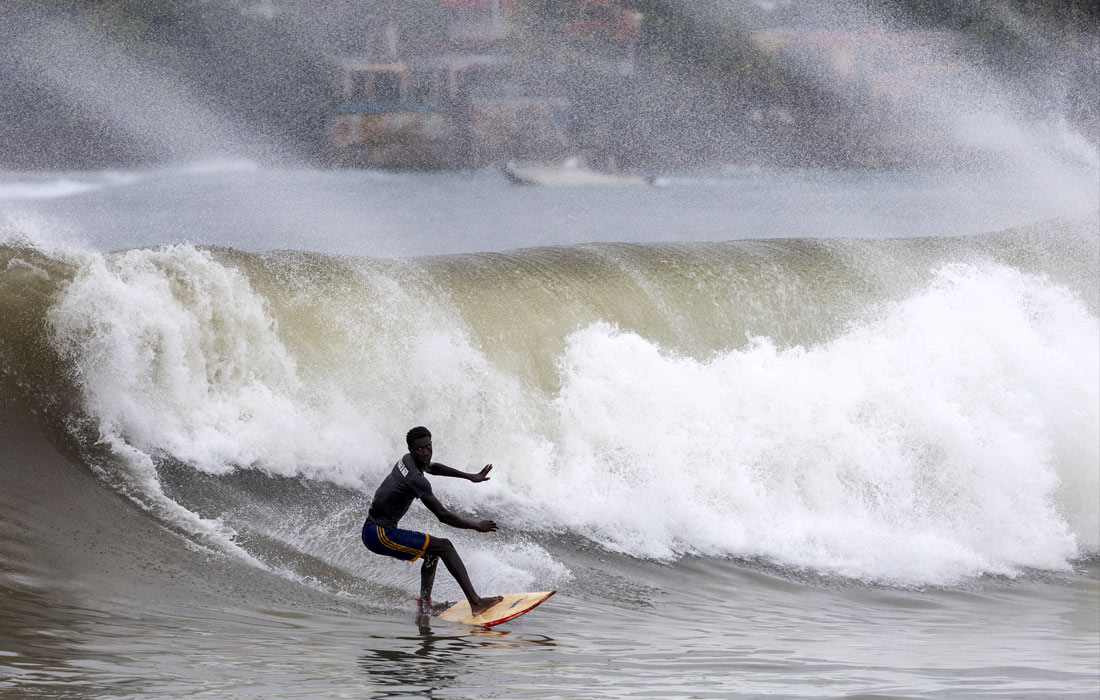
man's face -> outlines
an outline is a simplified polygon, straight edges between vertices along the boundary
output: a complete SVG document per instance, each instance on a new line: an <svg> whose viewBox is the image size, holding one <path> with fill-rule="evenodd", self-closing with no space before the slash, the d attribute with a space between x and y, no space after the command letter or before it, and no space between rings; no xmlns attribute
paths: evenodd
<svg viewBox="0 0 1100 700"><path fill-rule="evenodd" d="M423 468L430 464L433 451L431 437L424 437L413 442L410 446L410 453L418 465Z"/></svg>

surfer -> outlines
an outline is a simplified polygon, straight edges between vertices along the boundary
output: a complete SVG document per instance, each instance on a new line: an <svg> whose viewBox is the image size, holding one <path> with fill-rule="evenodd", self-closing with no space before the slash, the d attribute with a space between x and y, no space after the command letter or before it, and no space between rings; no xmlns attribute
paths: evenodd
<svg viewBox="0 0 1100 700"><path fill-rule="evenodd" d="M479 614L501 600L501 596L479 597L470 581L465 567L455 548L449 540L414 531L398 529L398 523L417 497L442 522L457 528L473 529L483 533L493 532L499 529L493 520L468 520L446 509L434 495L425 474L464 478L474 483L488 481L492 463L475 473L463 472L431 460L432 454L431 433L426 427L418 426L408 431L406 439L409 452L398 461L376 491L362 533L363 544L372 552L406 561L415 561L422 557L419 611L428 614L439 612L432 607L431 596L437 564L440 558L461 587L474 614Z"/></svg>

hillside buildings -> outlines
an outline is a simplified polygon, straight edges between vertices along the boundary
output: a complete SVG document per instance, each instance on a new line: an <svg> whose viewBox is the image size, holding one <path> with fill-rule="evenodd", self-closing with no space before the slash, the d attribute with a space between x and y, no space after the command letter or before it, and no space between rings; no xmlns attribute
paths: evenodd
<svg viewBox="0 0 1100 700"><path fill-rule="evenodd" d="M517 0L438 0L427 16L395 16L373 30L374 39L360 55L339 58L341 98L331 122L331 158L335 164L375 167L418 168L475 167L511 159L548 160L571 155L570 120L576 81L583 72L593 70L626 78L634 71L633 56L639 34L640 16L606 0L563 0L562 10L550 19L524 9ZM558 34L563 40L555 51L545 51L546 34Z"/></svg>
<svg viewBox="0 0 1100 700"><path fill-rule="evenodd" d="M676 6L623 0L382 0L367 3L335 0L324 5L338 76L339 99L331 111L326 139L329 162L341 166L416 169L479 167L514 160L553 162L575 157L598 169L646 171L727 163L838 167L892 167L970 161L975 155L955 147L947 123L953 104L974 94L973 50L960 30L930 30L900 25L889 28L856 11L837 16L835 2L770 0ZM267 14L305 7L290 0L254 0L251 11ZM309 2L311 13L323 11Z"/></svg>

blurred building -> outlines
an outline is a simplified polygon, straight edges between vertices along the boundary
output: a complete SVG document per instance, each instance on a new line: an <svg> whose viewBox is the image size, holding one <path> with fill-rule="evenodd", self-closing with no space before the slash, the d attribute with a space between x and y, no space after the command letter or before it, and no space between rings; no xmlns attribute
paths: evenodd
<svg viewBox="0 0 1100 700"><path fill-rule="evenodd" d="M811 68L834 87L835 91L850 96L850 106L874 117L889 115L899 106L923 100L941 83L959 72L960 67L954 58L957 36L947 32L909 31L888 32L879 30L829 31L798 29L771 29L751 33L753 43L766 54L791 65Z"/></svg>
<svg viewBox="0 0 1100 700"><path fill-rule="evenodd" d="M796 74L812 76L816 89L776 90L753 107L751 119L770 123L768 127L781 137L786 132L806 131L806 125L817 127L815 149L835 149L834 160L851 165L888 166L920 160L922 154L941 154L948 146L949 134L910 128L911 123L927 123L936 110L942 110L945 90L962 75L957 33L928 31L887 31L871 28L845 30L772 28L751 33L753 44L776 64L790 67ZM832 133L829 144L819 137L823 128Z"/></svg>
<svg viewBox="0 0 1100 700"><path fill-rule="evenodd" d="M575 80L578 60L609 73L629 76L640 22L636 15L607 0L565 0L549 15L524 6L519 0L437 0L414 14L396 10L364 30L367 40L360 55L339 57L341 98L331 122L331 154L334 164L390 168L438 168L473 167L515 159L548 160L570 155L568 128L573 99L568 84ZM568 53L543 51L546 35L563 34L571 48Z"/></svg>

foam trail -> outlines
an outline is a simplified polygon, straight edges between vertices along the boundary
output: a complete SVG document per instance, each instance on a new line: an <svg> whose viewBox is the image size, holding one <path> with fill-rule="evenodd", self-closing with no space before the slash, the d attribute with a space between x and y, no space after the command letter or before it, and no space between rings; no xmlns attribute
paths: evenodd
<svg viewBox="0 0 1100 700"><path fill-rule="evenodd" d="M101 436L101 442L107 446L115 460L124 466L121 472L116 468L93 464L93 468L102 479L169 527L182 533L188 545L201 550L231 555L261 569L268 568L265 564L234 542L236 532L219 518L213 519L203 518L182 506L165 494L158 478L153 460L147 455L129 445L116 434L106 433Z"/></svg>

